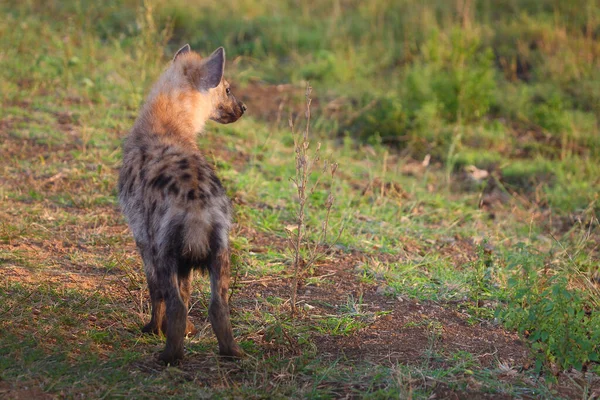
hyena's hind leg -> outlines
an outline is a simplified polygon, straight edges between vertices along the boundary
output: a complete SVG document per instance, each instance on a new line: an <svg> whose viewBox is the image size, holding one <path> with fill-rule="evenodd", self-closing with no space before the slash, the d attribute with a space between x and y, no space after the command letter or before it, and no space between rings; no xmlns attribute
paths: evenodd
<svg viewBox="0 0 600 400"><path fill-rule="evenodd" d="M157 285L153 285L148 281L151 300L151 320L142 329L142 333L149 333L158 335L161 334L166 334L166 309L164 300Z"/></svg>
<svg viewBox="0 0 600 400"><path fill-rule="evenodd" d="M179 275L179 284L180 294L183 301L187 310L189 310L189 303L191 295L192 289L193 274L193 270L191 270L186 274ZM193 336L198 332L194 325L190 320L188 315L186 324L185 335L189 336Z"/></svg>
<svg viewBox="0 0 600 400"><path fill-rule="evenodd" d="M143 333L159 334L161 333L166 334L166 325L165 304L161 286L157 279L155 267L149 254L146 254L142 249L143 260L151 301L151 320L142 329Z"/></svg>
<svg viewBox="0 0 600 400"><path fill-rule="evenodd" d="M184 357L184 339L186 330L187 308L181 296L179 284L179 277L176 268L168 269L168 274L160 280L163 285L163 290L166 309L167 320L166 333L166 344L165 348L158 358L167 364L172 364Z"/></svg>
<svg viewBox="0 0 600 400"><path fill-rule="evenodd" d="M230 312L228 304L228 293L230 278L230 257L228 247L215 246L218 247L211 249L211 254L209 268L211 288L211 299L209 309L209 318L214 332L218 341L220 354L224 356L235 357L242 357L244 353L234 339L230 319Z"/></svg>

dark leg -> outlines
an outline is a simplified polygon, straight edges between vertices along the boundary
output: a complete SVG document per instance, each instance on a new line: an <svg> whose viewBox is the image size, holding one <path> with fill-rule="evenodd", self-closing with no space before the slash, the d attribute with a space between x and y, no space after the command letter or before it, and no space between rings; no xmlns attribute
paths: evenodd
<svg viewBox="0 0 600 400"><path fill-rule="evenodd" d="M150 280L148 283L149 285L152 307L152 311L151 318L150 322L143 327L142 330L143 333L161 334L161 333L166 334L166 328L165 303L162 297L159 289L154 284L150 284Z"/></svg>
<svg viewBox="0 0 600 400"><path fill-rule="evenodd" d="M186 327L187 309L180 294L178 279L176 271L168 276L163 283L164 296L165 300L167 320L166 338L166 347L159 357L166 364L172 364L184 357L184 349L183 345Z"/></svg>
<svg viewBox="0 0 600 400"><path fill-rule="evenodd" d="M156 273L154 266L146 261L144 261L144 268L146 272L147 281L149 289L152 309L151 312L151 321L142 328L142 332L155 334L166 333L165 305L163 295L161 291L160 285L155 275Z"/></svg>
<svg viewBox="0 0 600 400"><path fill-rule="evenodd" d="M189 310L189 302L192 290L193 272L191 269L187 276L179 276L179 284L180 294L183 301L187 310ZM186 324L185 335L188 336L192 336L196 334L197 330L194 325L190 320L188 315Z"/></svg>
<svg viewBox="0 0 600 400"><path fill-rule="evenodd" d="M209 308L209 318L219 344L220 354L225 356L234 357L242 357L244 353L234 340L230 318L230 313L228 305L228 293L230 277L230 264L229 251L226 249L215 249L211 259L209 269L210 273L211 293L211 300Z"/></svg>

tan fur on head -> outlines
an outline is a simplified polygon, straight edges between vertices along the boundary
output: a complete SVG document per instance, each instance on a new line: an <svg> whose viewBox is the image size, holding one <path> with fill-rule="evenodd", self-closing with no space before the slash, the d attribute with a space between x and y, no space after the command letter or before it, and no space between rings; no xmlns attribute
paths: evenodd
<svg viewBox="0 0 600 400"><path fill-rule="evenodd" d="M155 134L167 136L176 136L190 143L195 143L195 135L203 130L206 121L210 119L220 123L231 123L240 118L246 110L246 106L235 98L229 88L229 84L223 77L223 73L225 61L225 53L223 48L219 48L208 57L204 58L192 51L186 45L177 52L172 62L153 87L136 123L136 127L151 131Z"/></svg>

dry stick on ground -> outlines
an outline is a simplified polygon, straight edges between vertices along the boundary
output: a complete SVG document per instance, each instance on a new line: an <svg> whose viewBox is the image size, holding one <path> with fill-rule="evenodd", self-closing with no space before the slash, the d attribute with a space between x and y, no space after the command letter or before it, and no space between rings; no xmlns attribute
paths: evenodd
<svg viewBox="0 0 600 400"><path fill-rule="evenodd" d="M306 94L306 108L305 112L306 126L301 136L294 133L294 126L290 116L289 122L294 138L294 144L296 156L296 176L292 180L297 189L298 197L297 223L295 227L295 235L289 230L292 247L294 254L294 270L291 297L291 307L292 315L296 314L296 300L298 283L300 272L300 267L303 262L300 252L306 235L305 214L307 203L307 196L313 193L315 189L319 184L321 176L319 176L313 186L307 191L308 180L313 169L320 159L319 152L322 143L318 143L313 157L309 153L310 109L312 88L307 83ZM326 241L330 215L334 200L332 193L333 181L338 164L325 162L322 173L330 171L332 181L326 202L326 213L318 239L313 246L307 246L309 256L304 266L308 267L316 260L319 254L318 248L319 244ZM341 228L336 241L342 233Z"/></svg>

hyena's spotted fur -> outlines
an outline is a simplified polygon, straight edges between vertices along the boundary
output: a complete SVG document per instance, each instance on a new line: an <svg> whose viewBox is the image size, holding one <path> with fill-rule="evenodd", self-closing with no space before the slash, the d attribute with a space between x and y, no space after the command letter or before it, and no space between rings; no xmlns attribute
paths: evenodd
<svg viewBox="0 0 600 400"><path fill-rule="evenodd" d="M187 317L193 270L200 269L210 272L211 300L208 312L210 321L218 340L220 353L227 356L239 356L243 354L233 337L228 304L228 293L230 275L228 235L231 222L231 204L214 170L199 151L195 140L208 118L223 123L235 122L247 108L230 93L228 82L223 79L225 56L221 47L204 60L186 45L177 52L172 63L155 84L123 146L123 164L119 177L119 199L143 260L152 304L151 321L143 328L144 332L165 333L167 338L166 346L160 357L165 363L172 363L183 357L183 341L186 334L196 332Z"/></svg>

